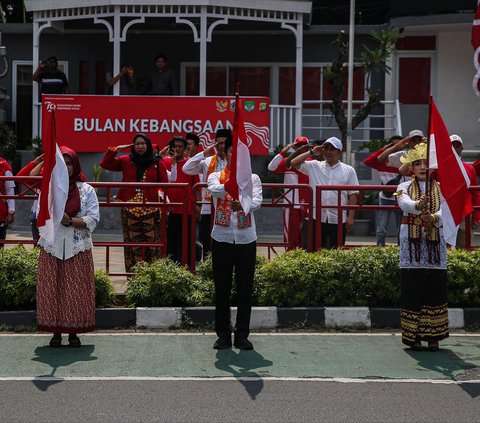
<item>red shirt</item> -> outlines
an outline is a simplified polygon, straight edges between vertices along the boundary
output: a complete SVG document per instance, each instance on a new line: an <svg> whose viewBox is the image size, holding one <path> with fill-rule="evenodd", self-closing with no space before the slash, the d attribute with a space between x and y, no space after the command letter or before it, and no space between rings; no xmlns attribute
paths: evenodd
<svg viewBox="0 0 480 423"><path fill-rule="evenodd" d="M470 186L477 186L477 175L476 170L473 165L468 164L463 162L464 167L470 180ZM472 202L473 206L480 206L480 191L472 191ZM480 222L480 209L473 211L473 222L478 223Z"/></svg>
<svg viewBox="0 0 480 423"><path fill-rule="evenodd" d="M181 188L175 188L167 189L167 195L171 203L180 203L184 204L187 200L187 206L188 214L191 214L195 206L195 196L192 188L196 183L200 182L198 175L188 175L183 172L183 167L188 159L186 159L176 164L176 179L170 181L173 183L188 183L189 187L187 191L187 196L185 193L185 189ZM175 214L182 214L184 209L181 205L171 207L171 212ZM172 171L172 167L173 161L171 157L166 157L164 160L167 170Z"/></svg>
<svg viewBox="0 0 480 423"><path fill-rule="evenodd" d="M137 182L136 175L137 167L132 161L129 154L116 157L116 152L108 150L100 164L101 167L107 170L114 171L122 171L122 182ZM145 173L145 178L144 182L160 182L164 183L168 182L168 178L164 162L160 159L155 163L148 167ZM122 201L127 201L134 197L136 193L134 188L120 188L117 195L117 200ZM147 188L143 190L146 201L158 202L158 188Z"/></svg>

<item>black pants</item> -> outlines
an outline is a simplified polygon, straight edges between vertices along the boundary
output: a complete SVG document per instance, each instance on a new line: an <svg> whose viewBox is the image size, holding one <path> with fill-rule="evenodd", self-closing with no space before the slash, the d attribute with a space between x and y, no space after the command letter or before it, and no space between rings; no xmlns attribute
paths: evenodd
<svg viewBox="0 0 480 423"><path fill-rule="evenodd" d="M0 240L5 240L6 238L6 231L7 233L6 223L4 222L0 222ZM3 248L4 246L4 244L2 242L0 245L0 248Z"/></svg>
<svg viewBox="0 0 480 423"><path fill-rule="evenodd" d="M199 224L199 241L201 242L203 249L203 258L205 259L208 254L211 250L211 214L202 214Z"/></svg>
<svg viewBox="0 0 480 423"><path fill-rule="evenodd" d="M338 247L338 224L323 223L322 221L321 226L321 248L326 248L333 249ZM301 236L302 248L306 250L308 245L307 241L308 237L308 220L303 218L303 222L301 230ZM343 223L343 245L345 245L346 237L346 225L347 224ZM315 249L315 229L316 221L314 221L313 228L313 238L312 245Z"/></svg>
<svg viewBox="0 0 480 423"><path fill-rule="evenodd" d="M180 263L182 262L182 219L182 215L178 214L170 213L168 217L167 236L167 255L171 257L175 262ZM190 216L188 216L188 239L187 243L188 247L188 263L190 263L191 252L190 243L191 231L191 227Z"/></svg>
<svg viewBox="0 0 480 423"><path fill-rule="evenodd" d="M235 278L237 293L237 312L235 330L235 337L244 338L248 337L251 312L251 299L252 295L256 256L256 242L245 244L233 244L221 242L213 240L212 247L212 255L213 275L215 286L215 329L218 337L231 337L230 312L230 302L233 272L235 268Z"/></svg>

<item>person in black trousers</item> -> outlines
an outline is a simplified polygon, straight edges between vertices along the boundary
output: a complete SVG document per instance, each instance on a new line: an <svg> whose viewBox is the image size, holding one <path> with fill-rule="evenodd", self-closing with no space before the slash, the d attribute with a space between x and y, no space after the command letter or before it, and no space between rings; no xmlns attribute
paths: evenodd
<svg viewBox="0 0 480 423"><path fill-rule="evenodd" d="M231 139L226 142L225 149L227 153L227 165L222 171L212 173L208 178L208 188L212 195L215 211L213 218L214 222L212 233L212 255L213 275L215 286L215 329L218 337L213 346L216 350L232 347L230 317L230 302L233 270L235 273L235 280L237 292L237 313L234 334L234 346L239 349L248 350L253 348L252 343L248 340L251 311L251 302L256 256L256 232L254 216L252 212L260 208L263 198L260 178L252 173L252 181L253 191L251 208L248 213L244 212L239 201L235 200L228 192L232 148Z"/></svg>

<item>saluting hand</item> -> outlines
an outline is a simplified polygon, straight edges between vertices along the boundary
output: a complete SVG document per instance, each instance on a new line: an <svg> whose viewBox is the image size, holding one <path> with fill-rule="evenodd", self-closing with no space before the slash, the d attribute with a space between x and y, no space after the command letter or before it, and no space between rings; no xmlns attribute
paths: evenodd
<svg viewBox="0 0 480 423"><path fill-rule="evenodd" d="M133 144L129 144L116 146L114 150L115 152L116 153L121 150L128 148L130 148L135 144L131 143Z"/></svg>
<svg viewBox="0 0 480 423"><path fill-rule="evenodd" d="M204 150L203 152L206 157L214 154L213 150L218 144L218 142L215 142Z"/></svg>

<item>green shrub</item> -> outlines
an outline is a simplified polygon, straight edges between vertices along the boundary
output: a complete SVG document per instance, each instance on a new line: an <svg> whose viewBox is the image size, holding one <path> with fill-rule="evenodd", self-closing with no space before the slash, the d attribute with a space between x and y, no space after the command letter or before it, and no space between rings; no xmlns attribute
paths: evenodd
<svg viewBox="0 0 480 423"><path fill-rule="evenodd" d="M112 281L104 269L96 270L94 276L95 277L96 295L96 307L104 307L114 305L116 301L116 295Z"/></svg>
<svg viewBox="0 0 480 423"><path fill-rule="evenodd" d="M0 309L4 310L17 309L34 309L36 302L36 291L38 267L39 248L27 249L20 245L14 248L8 249L6 248L0 249ZM96 294L96 306L103 306L112 305L115 301L115 294L112 282L104 270L98 270L95 272Z"/></svg>
<svg viewBox="0 0 480 423"><path fill-rule="evenodd" d="M127 299L130 304L137 306L151 307L168 306L185 306L190 305L190 301L193 290L195 286L195 276L185 267L181 267L170 259L167 258L158 260L152 263L140 263L135 266L135 270L136 274L127 281Z"/></svg>
<svg viewBox="0 0 480 423"><path fill-rule="evenodd" d="M458 250L449 250L447 253L448 266L447 264L447 299L450 306L465 307L480 307L480 250L469 251L460 249Z"/></svg>
<svg viewBox="0 0 480 423"><path fill-rule="evenodd" d="M215 294L213 278L212 261L211 254L198 266L198 278L195 283L195 288L192 294L191 302L197 306L207 306L215 304ZM257 278L258 270L269 261L264 256L256 256L255 280L253 289L252 300L253 304L257 304L259 300L259 292L261 289L261 282ZM236 304L236 294L235 275L232 276L232 294L231 303L234 307Z"/></svg>
<svg viewBox="0 0 480 423"><path fill-rule="evenodd" d="M36 297L36 289L39 249L27 249L22 246L18 246L11 249L6 248L0 249L0 309L25 309L34 308Z"/></svg>

